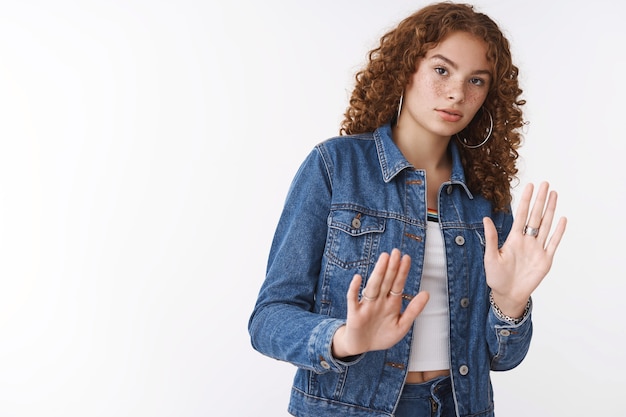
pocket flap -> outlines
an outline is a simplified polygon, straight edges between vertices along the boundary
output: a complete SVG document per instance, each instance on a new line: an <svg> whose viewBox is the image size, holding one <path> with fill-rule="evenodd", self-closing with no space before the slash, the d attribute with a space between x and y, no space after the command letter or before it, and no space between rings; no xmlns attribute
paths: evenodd
<svg viewBox="0 0 626 417"><path fill-rule="evenodd" d="M382 233L385 229L386 220L385 218L364 214L356 210L342 210L332 210L328 219L328 227L340 230L353 236L363 235L369 233Z"/></svg>

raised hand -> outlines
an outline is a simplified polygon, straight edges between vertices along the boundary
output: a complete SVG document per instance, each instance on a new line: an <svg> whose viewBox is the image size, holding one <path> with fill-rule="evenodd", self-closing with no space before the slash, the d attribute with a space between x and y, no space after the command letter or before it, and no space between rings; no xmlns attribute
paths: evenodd
<svg viewBox="0 0 626 417"><path fill-rule="evenodd" d="M553 234L549 237L555 213L558 195L554 191L548 192L549 184L544 181L539 187L532 210L529 209L534 187L529 183L523 191L510 234L502 247L498 249L497 233L493 222L488 217L483 220L485 231L486 247L484 261L487 284L492 290L494 300L503 313L512 317L522 316L527 300L542 281L551 268L554 256L566 228L566 218L561 217L556 226Z"/></svg>
<svg viewBox="0 0 626 417"><path fill-rule="evenodd" d="M333 339L332 351L334 356L340 358L359 354L369 351L386 349L391 347L401 340L410 329L415 319L423 309L428 300L429 296L427 292L421 292L411 300L404 312L401 311L402 305L402 294L410 266L411 261L408 255L401 256L399 249L394 249L390 255L386 253L381 254L359 300L359 290L363 278L358 274L354 276L347 293L347 319L346 324L337 330Z"/></svg>

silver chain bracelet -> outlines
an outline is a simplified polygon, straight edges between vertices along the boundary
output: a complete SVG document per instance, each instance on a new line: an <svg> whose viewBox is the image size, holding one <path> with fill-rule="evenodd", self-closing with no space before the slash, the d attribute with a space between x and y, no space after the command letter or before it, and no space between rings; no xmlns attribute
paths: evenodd
<svg viewBox="0 0 626 417"><path fill-rule="evenodd" d="M489 295L489 299L491 306L492 306L497 317L502 320L515 325L519 324L523 319L527 316L531 306L531 299L529 298L525 307L523 314L520 318L514 318L503 313L494 301L492 291Z"/></svg>

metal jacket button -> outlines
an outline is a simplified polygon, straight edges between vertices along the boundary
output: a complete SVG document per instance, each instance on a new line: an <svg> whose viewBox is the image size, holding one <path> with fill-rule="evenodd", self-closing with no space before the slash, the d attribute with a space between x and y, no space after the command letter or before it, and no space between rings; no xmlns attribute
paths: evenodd
<svg viewBox="0 0 626 417"><path fill-rule="evenodd" d="M463 376L467 375L469 372L469 370L468 366L464 365L461 365L459 369L459 373Z"/></svg>
<svg viewBox="0 0 626 417"><path fill-rule="evenodd" d="M351 224L353 228L358 229L361 227L361 223L360 219L355 217L352 221L352 223Z"/></svg>
<svg viewBox="0 0 626 417"><path fill-rule="evenodd" d="M462 308L466 308L468 307L470 303L468 298L462 298L460 302L460 304Z"/></svg>
<svg viewBox="0 0 626 417"><path fill-rule="evenodd" d="M460 246L464 245L465 241L464 237L459 235L455 239L456 244Z"/></svg>

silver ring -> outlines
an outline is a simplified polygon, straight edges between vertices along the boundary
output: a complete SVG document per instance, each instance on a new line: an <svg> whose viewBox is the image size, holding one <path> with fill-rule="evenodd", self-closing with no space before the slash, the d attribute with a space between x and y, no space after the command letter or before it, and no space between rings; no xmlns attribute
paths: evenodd
<svg viewBox="0 0 626 417"><path fill-rule="evenodd" d="M367 301L373 301L377 299L378 297L379 296L373 297L369 297L365 294L365 290L363 290L361 294L363 299L365 299Z"/></svg>
<svg viewBox="0 0 626 417"><path fill-rule="evenodd" d="M526 235L533 237L535 237L537 236L539 232L539 228L534 228L527 225L526 225L523 230L523 234Z"/></svg>
<svg viewBox="0 0 626 417"><path fill-rule="evenodd" d="M390 295L395 296L400 296L404 293L400 292L395 292L392 290L390 290L389 293Z"/></svg>

